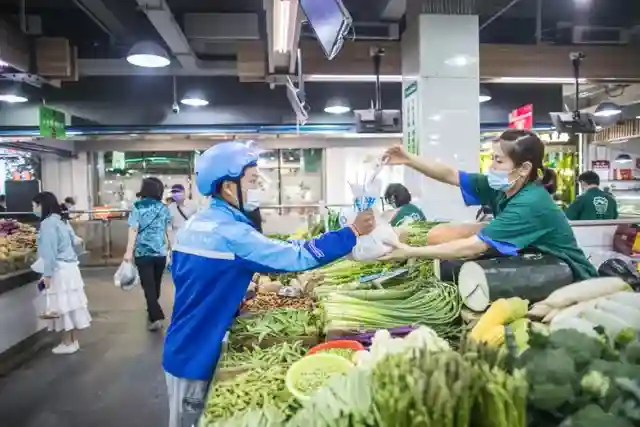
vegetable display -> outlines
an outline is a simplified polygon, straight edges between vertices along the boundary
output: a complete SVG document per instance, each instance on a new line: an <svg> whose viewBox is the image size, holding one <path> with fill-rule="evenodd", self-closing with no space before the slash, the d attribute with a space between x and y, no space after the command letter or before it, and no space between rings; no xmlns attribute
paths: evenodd
<svg viewBox="0 0 640 427"><path fill-rule="evenodd" d="M317 336L318 332L318 318L316 314L307 310L287 309L278 309L271 311L239 317L235 320L234 324L230 330L230 345L233 347L239 345L244 345L248 342L260 345L265 338L291 338Z"/></svg>
<svg viewBox="0 0 640 427"><path fill-rule="evenodd" d="M244 349L240 351L230 351L225 353L221 358L218 366L221 368L227 368L269 366L279 364L290 364L300 359L306 353L306 349L301 341L296 341L292 343L283 342L266 348L254 346L250 349Z"/></svg>
<svg viewBox="0 0 640 427"><path fill-rule="evenodd" d="M305 309L309 309L314 305L311 299L307 297L291 298L293 297L285 297L272 293L258 293L255 298L250 299L245 302L244 307L245 310L251 312L258 312L281 308Z"/></svg>

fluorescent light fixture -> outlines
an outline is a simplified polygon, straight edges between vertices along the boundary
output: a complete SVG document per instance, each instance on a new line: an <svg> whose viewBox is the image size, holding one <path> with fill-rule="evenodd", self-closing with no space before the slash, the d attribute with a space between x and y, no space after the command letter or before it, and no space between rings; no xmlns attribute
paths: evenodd
<svg viewBox="0 0 640 427"><path fill-rule="evenodd" d="M597 106L595 110L594 115L598 117L609 117L617 115L622 113L621 107L617 104L613 102L608 101L604 101Z"/></svg>
<svg viewBox="0 0 640 427"><path fill-rule="evenodd" d="M273 50L278 53L287 54L291 52L293 48L293 41L297 20L298 0L271 0L273 3L273 24L272 28L273 38Z"/></svg>
<svg viewBox="0 0 640 427"><path fill-rule="evenodd" d="M210 103L206 100L201 98L195 97L186 97L180 100L180 102L185 105L197 107L200 107L208 105Z"/></svg>
<svg viewBox="0 0 640 427"><path fill-rule="evenodd" d="M0 60L0 67L5 68L3 67L7 67L10 65L7 62Z"/></svg>
<svg viewBox="0 0 640 427"><path fill-rule="evenodd" d="M571 84L575 83L575 79L571 78L564 78L560 77L556 78L552 77L541 78L537 77L499 77L501 78L491 79L491 82L504 83L532 83L555 84ZM588 81L585 79L579 79L579 83L585 83Z"/></svg>
<svg viewBox="0 0 640 427"><path fill-rule="evenodd" d="M355 75L321 74L311 74L309 75L305 75L304 80L310 82L373 82L377 79L375 75ZM380 75L380 81L385 83L392 82L403 82L403 75Z"/></svg>
<svg viewBox="0 0 640 427"><path fill-rule="evenodd" d="M483 103L488 101L492 99L490 92L485 88L483 87L480 88L479 99L479 103Z"/></svg>
<svg viewBox="0 0 640 427"><path fill-rule="evenodd" d="M28 101L29 100L25 97L20 95L14 94L0 94L0 102L11 103L23 103Z"/></svg>
<svg viewBox="0 0 640 427"><path fill-rule="evenodd" d="M148 68L160 68L168 66L170 64L170 60L165 50L161 46L154 42L146 41L142 41L133 45L126 58L129 63L136 66Z"/></svg>
<svg viewBox="0 0 640 427"><path fill-rule="evenodd" d="M351 110L347 103L339 99L331 99L327 104L324 110L326 113L339 115L340 114L344 114L350 112Z"/></svg>

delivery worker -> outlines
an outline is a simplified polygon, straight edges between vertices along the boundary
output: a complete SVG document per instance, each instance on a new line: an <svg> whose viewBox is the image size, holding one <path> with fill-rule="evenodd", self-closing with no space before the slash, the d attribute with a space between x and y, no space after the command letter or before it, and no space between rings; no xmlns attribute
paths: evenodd
<svg viewBox="0 0 640 427"><path fill-rule="evenodd" d="M599 188L600 180L598 174L592 171L587 171L578 176L578 181L584 192L565 210L566 215L569 220L600 220L617 219L619 215L618 213L617 202L610 193L604 191Z"/></svg>
<svg viewBox="0 0 640 427"><path fill-rule="evenodd" d="M170 427L195 426L204 406L208 387L214 373L225 335L255 273L304 271L326 265L350 253L355 245L358 236L370 233L376 225L372 212L361 212L351 225L308 241L284 242L269 239L256 230L245 214L259 208L260 196L258 189L257 154L248 146L239 142L225 142L214 146L198 157L195 169L195 185L203 195L211 198L208 208L200 211L191 217L177 233L172 259L172 275L175 286L175 300L171 322L166 335L163 358L170 406Z"/></svg>
<svg viewBox="0 0 640 427"><path fill-rule="evenodd" d="M406 187L399 183L392 183L386 188L384 195L384 200L393 207L396 209L390 221L390 225L393 227L398 227L404 224L414 221L422 221L427 220L420 208L411 203L412 197L410 193Z"/></svg>
<svg viewBox="0 0 640 427"><path fill-rule="evenodd" d="M409 166L434 180L460 187L464 202L469 206L490 205L495 217L486 225L479 227L477 233L446 242L423 247L400 246L384 259L388 260L414 258L457 259L478 257L492 248L505 255L515 255L526 249L555 256L568 264L572 269L575 279L579 280L597 276L596 271L577 244L573 231L566 217L543 186L538 183L538 175L542 168L544 145L535 133L524 130L511 129L504 132L493 145L493 159L491 168L486 175L459 171L451 167L409 154L400 146L392 147L385 153L389 164Z"/></svg>

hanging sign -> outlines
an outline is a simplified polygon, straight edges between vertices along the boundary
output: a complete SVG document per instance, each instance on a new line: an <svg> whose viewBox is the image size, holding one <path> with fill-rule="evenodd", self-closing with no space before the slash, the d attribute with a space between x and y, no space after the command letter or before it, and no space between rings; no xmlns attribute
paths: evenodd
<svg viewBox="0 0 640 427"><path fill-rule="evenodd" d="M416 80L407 85L404 90L403 112L404 124L404 146L408 153L415 154L419 154L418 123L418 84Z"/></svg>
<svg viewBox="0 0 640 427"><path fill-rule="evenodd" d="M527 104L512 111L509 115L509 128L519 129L524 130L531 130L533 127L533 104Z"/></svg>
<svg viewBox="0 0 640 427"><path fill-rule="evenodd" d="M64 139L66 136L66 129L65 125L66 119L65 114L59 111L43 106L39 107L39 124L40 136L60 139Z"/></svg>
<svg viewBox="0 0 640 427"><path fill-rule="evenodd" d="M610 174L611 166L609 161L605 160L597 160L591 162L592 166L591 168L599 177L601 181L608 181L610 178Z"/></svg>
<svg viewBox="0 0 640 427"><path fill-rule="evenodd" d="M117 170L124 170L126 167L125 154L126 153L117 151L113 151L112 154L112 166L111 164L112 169Z"/></svg>

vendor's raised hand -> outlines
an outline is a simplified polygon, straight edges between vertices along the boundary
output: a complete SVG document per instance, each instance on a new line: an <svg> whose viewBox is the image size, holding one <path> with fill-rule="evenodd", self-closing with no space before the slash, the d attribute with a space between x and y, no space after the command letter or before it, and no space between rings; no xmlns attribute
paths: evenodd
<svg viewBox="0 0 640 427"><path fill-rule="evenodd" d="M375 221L375 217L372 210L368 210L359 213L351 225L351 227L357 236L366 235L372 232L376 225Z"/></svg>
<svg viewBox="0 0 640 427"><path fill-rule="evenodd" d="M411 159L410 155L406 152L402 145L396 145L386 150L386 151L382 158L385 164L394 165L406 165L410 163Z"/></svg>

